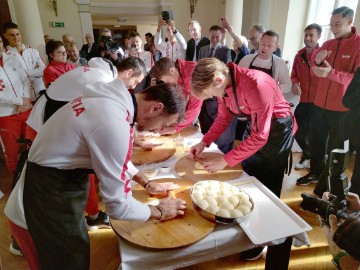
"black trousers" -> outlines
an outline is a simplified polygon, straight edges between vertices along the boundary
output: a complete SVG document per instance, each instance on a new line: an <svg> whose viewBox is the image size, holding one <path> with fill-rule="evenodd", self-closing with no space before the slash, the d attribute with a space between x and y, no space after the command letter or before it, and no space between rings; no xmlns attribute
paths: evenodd
<svg viewBox="0 0 360 270"><path fill-rule="evenodd" d="M34 242L39 258L41 270L66 270L70 269L83 270L88 270L90 265L90 244L84 216L83 212L87 201L89 184L88 175L92 171L83 169L63 170L40 166L32 162L28 162L26 171L23 200L24 200L24 210L29 232Z"/></svg>
<svg viewBox="0 0 360 270"><path fill-rule="evenodd" d="M290 116L285 118L273 119L271 123L270 132L268 140L264 147L262 148L252 156L242 162L243 170L250 175L255 177L263 184L273 192L276 196L280 197L284 175L286 169L288 164L288 158L291 153L291 149L294 139L292 135L293 125L292 117Z"/></svg>
<svg viewBox="0 0 360 270"><path fill-rule="evenodd" d="M213 98L204 100L201 109L199 116L199 121L201 129L202 134L206 134L214 122L217 116L218 112L218 102L217 98ZM232 147L234 142L236 131L237 118L235 116L230 124L220 137L216 140L214 142L223 153L227 153L232 150Z"/></svg>
<svg viewBox="0 0 360 270"><path fill-rule="evenodd" d="M344 145L345 136L341 129L343 128L341 123L346 115L346 112L331 111L315 106L312 120L311 141L311 172L319 176L319 181L314 189L314 193L320 196L326 191L328 190L327 179L329 175L329 158L325 159L326 155L330 157L331 151L337 148L343 149Z"/></svg>
<svg viewBox="0 0 360 270"><path fill-rule="evenodd" d="M316 106L312 103L299 103L296 108L295 111L295 117L298 125L298 129L295 135L295 138L298 144L302 150L303 152L303 158L308 159L312 158L311 157L310 135L311 129L311 119L313 115L314 106Z"/></svg>

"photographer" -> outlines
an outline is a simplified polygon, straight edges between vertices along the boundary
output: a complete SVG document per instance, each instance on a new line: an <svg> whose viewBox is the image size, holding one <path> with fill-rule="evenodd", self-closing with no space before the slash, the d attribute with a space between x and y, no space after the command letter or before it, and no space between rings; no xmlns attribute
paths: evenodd
<svg viewBox="0 0 360 270"><path fill-rule="evenodd" d="M111 61L114 66L115 66L122 61L124 54L123 50L119 46L118 42L114 41L114 40L109 29L105 28L101 32L99 41L97 45L98 48L96 57L100 57L105 58Z"/></svg>
<svg viewBox="0 0 360 270"><path fill-rule="evenodd" d="M334 215L329 215L329 226L322 221L323 227L324 234L326 235L330 250L333 256L333 262L338 269L349 270L360 269L360 220L357 218L351 218L347 219L338 225L338 218ZM353 211L360 211L360 202L359 197L357 194L349 192L346 197L347 205L347 209ZM330 192L325 192L323 195L323 200L329 200Z"/></svg>

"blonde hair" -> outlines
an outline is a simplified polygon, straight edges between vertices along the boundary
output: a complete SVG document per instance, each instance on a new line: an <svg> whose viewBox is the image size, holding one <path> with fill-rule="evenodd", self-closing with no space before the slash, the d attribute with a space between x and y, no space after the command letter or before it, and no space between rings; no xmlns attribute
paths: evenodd
<svg viewBox="0 0 360 270"><path fill-rule="evenodd" d="M206 58L199 60L193 71L191 79L192 88L192 92L196 97L201 98L206 90L212 86L215 81L216 77L221 74L226 77L229 73L229 68L222 62L216 58L212 57L213 58Z"/></svg>

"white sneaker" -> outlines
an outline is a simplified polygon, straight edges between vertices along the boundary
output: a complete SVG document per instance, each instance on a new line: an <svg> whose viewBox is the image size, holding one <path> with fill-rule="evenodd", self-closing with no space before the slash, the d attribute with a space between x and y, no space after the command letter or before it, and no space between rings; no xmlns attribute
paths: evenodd
<svg viewBox="0 0 360 270"><path fill-rule="evenodd" d="M306 159L302 158L301 159L299 163L295 165L295 169L298 170L302 169L306 169L310 168L310 159Z"/></svg>

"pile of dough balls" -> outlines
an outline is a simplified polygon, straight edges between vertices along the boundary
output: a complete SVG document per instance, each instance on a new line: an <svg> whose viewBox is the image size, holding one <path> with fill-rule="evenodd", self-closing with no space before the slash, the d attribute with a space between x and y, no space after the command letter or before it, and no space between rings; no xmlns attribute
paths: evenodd
<svg viewBox="0 0 360 270"><path fill-rule="evenodd" d="M201 181L194 186L191 193L192 199L199 207L208 212L215 215L227 218L236 218L240 217L245 216L250 213L253 206L248 195L240 189L236 187L229 184L216 181Z"/></svg>

